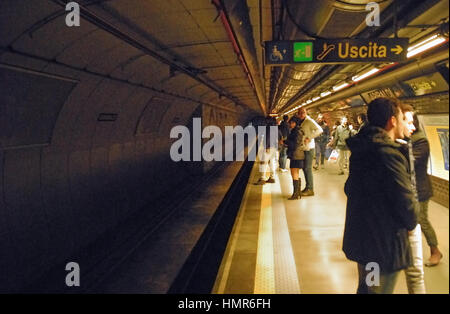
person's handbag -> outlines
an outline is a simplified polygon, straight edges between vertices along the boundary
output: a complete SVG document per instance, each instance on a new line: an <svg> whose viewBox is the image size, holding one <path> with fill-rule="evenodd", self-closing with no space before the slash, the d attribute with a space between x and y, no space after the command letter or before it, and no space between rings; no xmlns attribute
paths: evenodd
<svg viewBox="0 0 450 314"><path fill-rule="evenodd" d="M331 163L336 163L339 156L339 152L335 149L331 152L329 159L328 157L328 162Z"/></svg>

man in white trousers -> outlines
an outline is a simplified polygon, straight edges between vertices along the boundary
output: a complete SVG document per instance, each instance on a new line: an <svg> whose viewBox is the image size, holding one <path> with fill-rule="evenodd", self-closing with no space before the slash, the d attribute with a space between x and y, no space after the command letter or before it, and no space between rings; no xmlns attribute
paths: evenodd
<svg viewBox="0 0 450 314"><path fill-rule="evenodd" d="M260 177L256 185L263 185L266 183L275 183L274 177L276 170L276 159L278 150L278 146L279 134L275 119L271 117L266 117L266 130L263 135L263 138L260 138L261 142L259 146L260 165ZM266 179L266 176L268 169L269 171L268 179Z"/></svg>
<svg viewBox="0 0 450 314"><path fill-rule="evenodd" d="M424 294L426 293L424 277L422 241L421 228L420 224L417 224L416 228L409 232L409 239L413 260L413 265L405 270L407 285L409 294ZM417 191L416 176L414 166L414 157L412 148L412 144L410 140L407 142L403 140L397 139L397 141L404 145L404 153L410 164L410 168L411 180L416 199L418 200ZM403 109L406 125L404 133L407 138L410 138L415 129L413 115L413 108L407 104Z"/></svg>

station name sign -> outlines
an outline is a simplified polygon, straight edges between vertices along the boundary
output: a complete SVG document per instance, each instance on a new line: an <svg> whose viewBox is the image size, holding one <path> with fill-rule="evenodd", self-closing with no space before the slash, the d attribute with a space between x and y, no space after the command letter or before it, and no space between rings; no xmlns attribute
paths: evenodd
<svg viewBox="0 0 450 314"><path fill-rule="evenodd" d="M265 43L266 65L278 65L308 63L355 63L366 62L370 63L399 62L407 60L407 53L409 42L409 38L379 38L375 39L335 39L325 40L271 41Z"/></svg>

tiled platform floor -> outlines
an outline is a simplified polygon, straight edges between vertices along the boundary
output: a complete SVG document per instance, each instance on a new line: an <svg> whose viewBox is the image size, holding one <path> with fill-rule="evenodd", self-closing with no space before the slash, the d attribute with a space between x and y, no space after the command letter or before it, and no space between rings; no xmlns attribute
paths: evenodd
<svg viewBox="0 0 450 314"><path fill-rule="evenodd" d="M286 200L292 194L292 183L290 173L277 172L276 183L257 186L252 184L257 181L259 175L256 163L241 206L239 215L230 238L213 293L249 294L256 293L282 293L335 294L355 293L357 284L356 264L347 260L341 249L345 218L346 197L343 190L347 175L339 176L335 165L328 165L323 169L314 172L315 188L315 196L293 201ZM444 257L440 265L433 268L425 268L425 276L427 293L449 293L449 266L448 262L449 222L449 209L430 201L429 216L437 234ZM403 273L397 283L395 293L408 293ZM424 238L423 243L425 261L429 256L428 247Z"/></svg>

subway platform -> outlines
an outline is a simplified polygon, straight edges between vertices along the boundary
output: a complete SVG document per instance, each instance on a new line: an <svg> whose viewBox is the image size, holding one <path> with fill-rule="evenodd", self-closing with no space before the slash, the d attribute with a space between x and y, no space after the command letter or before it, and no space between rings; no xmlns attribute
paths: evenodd
<svg viewBox="0 0 450 314"><path fill-rule="evenodd" d="M211 236L209 231L224 199L231 189L236 176L245 168L247 163L235 162L226 166L221 174L204 183L188 202L184 202L179 211L162 223L158 230L150 234L126 257L119 254L121 259L120 265L106 275L89 293L186 294L238 294L355 294L357 285L357 269L355 263L347 260L342 250L342 242L345 219L346 197L343 190L347 175L338 175L337 165L329 164L314 173L315 187L315 196L293 201L287 199L293 193L290 172L276 172L275 184L255 185L259 178L259 166L257 162L249 165L244 181L240 198L236 200L236 211L230 220L228 229L224 228L223 221L216 221L214 228L219 235ZM427 294L449 294L448 244L449 234L449 213L447 208L431 201L429 211L430 219L436 231L444 257L438 266L431 268L424 267ZM402 272L397 282L395 294L407 294L406 280ZM423 237L424 261L429 257L428 247ZM302 171L302 189L305 183ZM230 207L226 205L225 211L230 211ZM209 243L208 247L198 243Z"/></svg>
<svg viewBox="0 0 450 314"><path fill-rule="evenodd" d="M315 188L315 196L293 201L287 199L293 192L290 172L283 173L277 172L276 183L259 186L253 184L259 179L259 168L255 162L241 205L212 293L223 294L352 294L356 292L358 277L356 263L347 260L342 250L342 242L345 219L346 197L343 189L347 176L339 176L337 166L329 163L323 168L314 172ZM444 256L439 265L431 268L425 267L425 280L427 293L436 294L449 293L448 243L449 239L449 213L448 209L430 200L429 216L437 234L440 248ZM394 293L407 294L406 280L403 272L398 280ZM427 260L430 253L423 237L424 260ZM305 181L302 175L302 189Z"/></svg>

